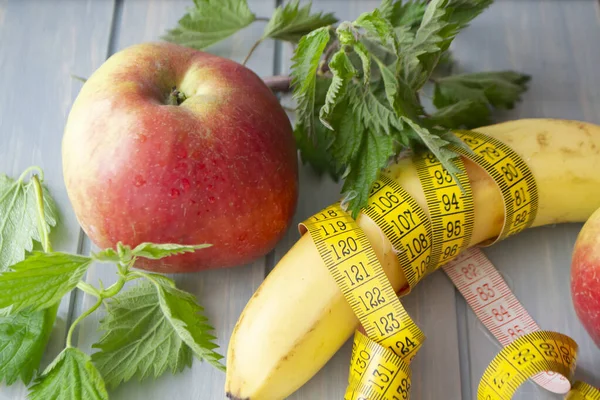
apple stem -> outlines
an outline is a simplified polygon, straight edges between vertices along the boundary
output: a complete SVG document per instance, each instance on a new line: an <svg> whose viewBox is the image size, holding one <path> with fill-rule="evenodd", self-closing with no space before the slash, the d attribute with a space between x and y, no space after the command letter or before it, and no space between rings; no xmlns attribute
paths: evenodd
<svg viewBox="0 0 600 400"><path fill-rule="evenodd" d="M291 77L286 75L278 75L276 76L272 76L263 78L264 83L275 93L280 93L278 92L286 93L291 91Z"/></svg>
<svg viewBox="0 0 600 400"><path fill-rule="evenodd" d="M174 85L168 97L167 102L168 105L179 105L184 102L187 98L184 93L180 92Z"/></svg>

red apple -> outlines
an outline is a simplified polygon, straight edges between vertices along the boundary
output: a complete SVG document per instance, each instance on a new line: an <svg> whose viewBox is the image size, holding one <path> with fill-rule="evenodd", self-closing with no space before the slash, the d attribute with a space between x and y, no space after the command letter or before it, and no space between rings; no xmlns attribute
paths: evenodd
<svg viewBox="0 0 600 400"><path fill-rule="evenodd" d="M571 270L571 293L574 307L578 317L598 347L600 347L600 208L591 215L582 228L577 238L574 249Z"/></svg>
<svg viewBox="0 0 600 400"><path fill-rule="evenodd" d="M295 209L298 192L297 158L291 125L276 97L255 73L234 61L191 49L167 43L148 43L130 47L112 56L85 83L72 107L64 133L62 154L64 178L69 197L79 222L92 241L101 248L114 247L118 241L134 246L142 242L191 244L211 243L213 247L181 256L174 256L155 262L145 261L137 266L151 270L167 272L182 272L245 264L269 252L288 228Z"/></svg>

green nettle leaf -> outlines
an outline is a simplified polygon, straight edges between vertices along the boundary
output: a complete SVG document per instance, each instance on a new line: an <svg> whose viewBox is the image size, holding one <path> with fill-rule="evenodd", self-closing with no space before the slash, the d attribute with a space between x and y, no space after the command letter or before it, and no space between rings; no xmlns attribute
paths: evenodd
<svg viewBox="0 0 600 400"><path fill-rule="evenodd" d="M420 88L431 74L442 57L442 53L448 49L452 41L458 33L462 29L474 18L486 9L493 2L489 0L433 0L427 4L422 17L421 22L415 32L414 40L404 61L404 73L405 79L415 91ZM418 8L417 2L412 7Z"/></svg>
<svg viewBox="0 0 600 400"><path fill-rule="evenodd" d="M220 361L224 357L214 351L219 346L214 343L215 337L210 334L214 329L208 324L208 320L203 314L203 308L197 304L195 297L189 293L180 290L172 286L166 285L161 282L155 281L155 286L157 290L160 307L165 318L179 337L192 351L199 359L207 361L212 365L221 370L226 370Z"/></svg>
<svg viewBox="0 0 600 400"><path fill-rule="evenodd" d="M465 128L469 129L486 125L491 123L490 110L483 102L470 100L461 100L453 104L440 108L430 115L429 120L435 125L439 125L448 128Z"/></svg>
<svg viewBox="0 0 600 400"><path fill-rule="evenodd" d="M426 52L435 52L441 50L445 50L449 45L451 40L458 31L454 25L448 21L451 10L447 8L449 0L432 0L428 5L423 16L421 23L415 34L415 41L414 46Z"/></svg>
<svg viewBox="0 0 600 400"><path fill-rule="evenodd" d="M20 179L16 181L0 173L0 272L6 271L9 266L25 259L25 251L33 251L33 241L41 241L38 225L38 218L35 194L32 182L24 183ZM48 230L57 224L58 214L56 206L47 189L43 187L44 209L46 226Z"/></svg>
<svg viewBox="0 0 600 400"><path fill-rule="evenodd" d="M370 34L378 38L382 45L386 46L392 50L398 56L399 48L398 39L392 25L383 17L378 9L375 9L374 11L361 14L354 22L354 25L363 28Z"/></svg>
<svg viewBox="0 0 600 400"><path fill-rule="evenodd" d="M377 130L378 132L390 135L394 131L403 129L402 121L397 116L394 110L387 107L384 103L387 97L385 92L381 93L378 91L367 91L364 96L362 105L357 109L360 115L362 120L365 121L365 125Z"/></svg>
<svg viewBox="0 0 600 400"><path fill-rule="evenodd" d="M334 24L338 21L331 12L326 14L320 13L310 14L311 4L310 2L303 7L299 8L299 0L293 0L283 6L277 7L264 31L263 38L271 38L284 40L296 43L305 35L316 29Z"/></svg>
<svg viewBox="0 0 600 400"><path fill-rule="evenodd" d="M530 79L528 75L521 74L510 71L501 71L499 72L488 72L454 75L436 79L433 102L436 107L440 108L455 104L462 100L467 100L478 101L495 108L506 109L512 109L515 103L520 100L521 95L527 90L527 84Z"/></svg>
<svg viewBox="0 0 600 400"><path fill-rule="evenodd" d="M383 18L389 19L393 10L394 2L394 0L382 0L381 4L379 5L378 9L381 14Z"/></svg>
<svg viewBox="0 0 600 400"><path fill-rule="evenodd" d="M304 124L299 120L294 127L294 136L296 141L296 145L301 155L302 162L310 164L313 170L319 175L326 173L330 175L336 181L340 178L335 163L329 150L331 145L334 140L334 133L318 121L314 125L313 136L309 138L307 134L307 130ZM328 89L331 84L332 79L327 77L318 76L316 80L315 100L314 119L318 118L318 111L324 105Z"/></svg>
<svg viewBox="0 0 600 400"><path fill-rule="evenodd" d="M385 18L395 27L407 26L412 29L418 27L424 15L427 4L427 0L411 0L406 2L398 1L393 2L393 5L386 5L386 12L381 11Z"/></svg>
<svg viewBox="0 0 600 400"><path fill-rule="evenodd" d="M161 309L156 287L148 282L143 282L109 300L106 306L107 314L100 324L100 328L104 333L101 339L93 347L101 350L92 355L92 359L109 387L115 387L135 376L140 380L151 376L158 377L168 370L174 373L182 371L186 367L190 367L192 363L192 353L190 349L181 339Z"/></svg>
<svg viewBox="0 0 600 400"><path fill-rule="evenodd" d="M336 107L336 113L335 120L338 121L335 128L335 140L331 148L331 154L337 162L340 167L347 167L355 158L360 147L364 128L359 113L355 111L349 100L345 101Z"/></svg>
<svg viewBox="0 0 600 400"><path fill-rule="evenodd" d="M159 259L174 255L194 252L197 250L213 246L209 244L191 245L183 245L168 243L164 244L142 243L134 248L132 251L133 256L141 257L151 259Z"/></svg>
<svg viewBox="0 0 600 400"><path fill-rule="evenodd" d="M315 128L315 117L314 113L315 107L316 83L317 79L316 73L319 66L320 59L330 39L330 31L326 26L313 31L309 34L303 37L296 48L292 58L293 64L291 70L292 83L294 95L297 105L296 109L298 121L303 125L305 134L310 138L314 136Z"/></svg>
<svg viewBox="0 0 600 400"><path fill-rule="evenodd" d="M442 128L434 127L429 129L436 134L442 139L451 144L461 148L472 154L474 154L472 149L463 141L456 136L452 131ZM450 158L458 157L458 154L453 154L445 147L441 149L448 154Z"/></svg>
<svg viewBox="0 0 600 400"><path fill-rule="evenodd" d="M346 90L353 77L356 75L356 71L349 58L346 52L343 49L336 52L332 57L328 65L333 75L332 82L328 89L325 101L325 103L320 110L320 120L328 129L333 129L329 120L334 108L345 95L346 94Z"/></svg>
<svg viewBox="0 0 600 400"><path fill-rule="evenodd" d="M452 70L454 66L455 61L452 54L450 50L446 50L440 54L437 64L432 72L429 79L433 81L441 77L447 76L452 74Z"/></svg>
<svg viewBox="0 0 600 400"><path fill-rule="evenodd" d="M164 40L200 50L205 48L230 36L255 21L256 17L250 10L246 0L194 0L195 7L189 8L187 13L180 19L176 28L169 30L163 38Z"/></svg>
<svg viewBox="0 0 600 400"><path fill-rule="evenodd" d="M342 190L345 197L344 203L355 218L367 201L371 186L377 177L381 168L385 167L394 153L394 136L390 133L397 133L400 121L393 112L383 105L371 91L366 92L364 97L357 95L356 87L353 87L347 98L348 104L341 104L341 115L338 119L336 134L336 140L332 148L338 159L346 167L344 184ZM369 106L376 112L370 113Z"/></svg>
<svg viewBox="0 0 600 400"><path fill-rule="evenodd" d="M445 147L452 143L439 135L434 134L427 128L414 122L410 119L404 118L404 120L407 124L417 135L425 146L430 150L453 177L458 184L458 180L456 176L460 171L454 164L452 160L457 157L456 153Z"/></svg>
<svg viewBox="0 0 600 400"><path fill-rule="evenodd" d="M366 46L358 40L358 33L354 27L349 22L344 22L337 27L336 32L339 41L346 53L350 53L353 50L360 59L363 70L363 81L366 88L369 85L371 72L371 56Z"/></svg>
<svg viewBox="0 0 600 400"><path fill-rule="evenodd" d="M29 400L108 400L108 395L104 383L100 374L91 361L89 356L76 348L69 347L65 349L43 373L36 381L29 391Z"/></svg>
<svg viewBox="0 0 600 400"><path fill-rule="evenodd" d="M60 301L63 296L74 288L85 273L93 260L89 257L57 252L52 253L34 252L23 261L12 266L10 271L0 274L0 312L6 315L18 312L27 308L35 311L47 308Z"/></svg>
<svg viewBox="0 0 600 400"><path fill-rule="evenodd" d="M368 50L364 44L360 42L355 42L353 46L354 52L358 55L361 60L363 71L363 82L365 86L368 86L370 82L371 70L371 57Z"/></svg>
<svg viewBox="0 0 600 400"><path fill-rule="evenodd" d="M329 148L333 140L333 132L320 123L315 124L314 137L308 138L306 134L306 127L301 122L297 122L294 128L294 135L296 142L296 146L300 152L302 163L309 164L317 175L328 174L335 180L339 179L339 175L333 161Z"/></svg>
<svg viewBox="0 0 600 400"><path fill-rule="evenodd" d="M425 83L437 64L442 52L447 50L458 31L457 25L448 21L451 9L445 8L449 0L432 0L427 7L420 25L415 34L413 42L409 49L407 54L403 61L405 79L410 85L413 90L417 90Z"/></svg>
<svg viewBox="0 0 600 400"><path fill-rule="evenodd" d="M19 377L23 383L29 384L38 368L53 326L58 308L56 306L44 310L36 311L22 311L9 316L0 316L0 383L4 380L7 385L12 385Z"/></svg>
<svg viewBox="0 0 600 400"><path fill-rule="evenodd" d="M117 262L121 261L121 258L118 253L114 249L108 248L97 253L93 253L93 258L99 261L108 262Z"/></svg>
<svg viewBox="0 0 600 400"><path fill-rule="evenodd" d="M467 26L469 22L480 14L493 3L493 0L450 0L447 6L452 10L451 14L449 18L449 22L457 25L461 29Z"/></svg>
<svg viewBox="0 0 600 400"><path fill-rule="evenodd" d="M406 117L416 120L423 112L422 107L414 92L405 81L391 70L386 65L376 58L374 58L380 71L387 100L395 113L397 118ZM398 126L402 127L401 121Z"/></svg>
<svg viewBox="0 0 600 400"><path fill-rule="evenodd" d="M383 80L385 93L389 104L394 111L398 114L397 101L397 97L399 89L399 83L394 74L390 69L379 60L375 59L380 71Z"/></svg>
<svg viewBox="0 0 600 400"><path fill-rule="evenodd" d="M376 179L381 169L386 166L390 157L394 154L393 137L388 135L382 135L376 130L366 126L363 132L360 146L352 163L349 167L349 171L346 177L342 190L345 196L345 201L354 218L357 217L361 207L366 204L372 184Z"/></svg>

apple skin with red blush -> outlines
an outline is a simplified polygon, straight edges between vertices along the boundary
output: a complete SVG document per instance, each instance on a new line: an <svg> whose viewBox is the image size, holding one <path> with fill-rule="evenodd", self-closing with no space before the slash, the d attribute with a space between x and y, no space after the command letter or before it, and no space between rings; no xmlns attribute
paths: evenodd
<svg viewBox="0 0 600 400"><path fill-rule="evenodd" d="M579 319L595 343L600 349L600 208L590 216L583 226L578 236L575 244L572 258L571 273L571 296L576 313Z"/></svg>
<svg viewBox="0 0 600 400"><path fill-rule="evenodd" d="M229 267L249 263L271 251L290 225L296 206L298 194L298 163L292 128L285 112L272 92L254 72L231 60L169 43L145 43L126 48L109 58L84 84L71 109L63 137L62 149L63 173L68 195L79 223L92 242L101 248L115 247L118 242L133 246L143 242L190 244L210 243L211 247L188 254L173 256L160 260L138 260L136 267L162 272L189 272L212 268Z"/></svg>

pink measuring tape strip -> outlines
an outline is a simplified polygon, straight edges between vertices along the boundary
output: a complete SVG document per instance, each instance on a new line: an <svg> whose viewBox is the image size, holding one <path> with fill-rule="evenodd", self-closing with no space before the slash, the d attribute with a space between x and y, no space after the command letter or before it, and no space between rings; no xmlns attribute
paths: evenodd
<svg viewBox="0 0 600 400"><path fill-rule="evenodd" d="M465 251L442 267L463 296L478 318L504 347L520 337L541 330L536 323L519 302L495 267L479 248L472 248ZM537 374L530 378L545 389L555 393L563 394L568 392L571 388L571 383L560 374L548 371Z"/></svg>

